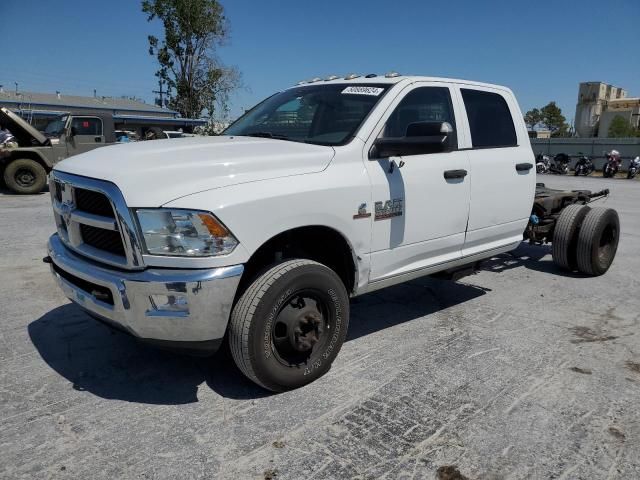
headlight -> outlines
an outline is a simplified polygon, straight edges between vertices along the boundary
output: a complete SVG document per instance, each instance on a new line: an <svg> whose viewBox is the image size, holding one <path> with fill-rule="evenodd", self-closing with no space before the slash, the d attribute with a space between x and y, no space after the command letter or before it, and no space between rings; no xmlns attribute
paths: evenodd
<svg viewBox="0 0 640 480"><path fill-rule="evenodd" d="M197 257L224 255L230 253L238 243L234 236L210 213L201 211L169 209L137 209L136 213L143 237L146 249L149 254L156 255L182 256Z"/></svg>

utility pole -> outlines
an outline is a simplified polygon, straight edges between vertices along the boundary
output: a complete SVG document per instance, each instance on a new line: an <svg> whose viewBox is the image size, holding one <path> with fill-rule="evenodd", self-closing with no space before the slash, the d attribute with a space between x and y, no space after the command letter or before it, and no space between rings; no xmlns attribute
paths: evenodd
<svg viewBox="0 0 640 480"><path fill-rule="evenodd" d="M159 94L159 106L161 107L165 107L164 96L165 93L169 93L167 91L163 91L164 82L160 77L158 80L159 86L159 90L155 90L151 92L158 94Z"/></svg>

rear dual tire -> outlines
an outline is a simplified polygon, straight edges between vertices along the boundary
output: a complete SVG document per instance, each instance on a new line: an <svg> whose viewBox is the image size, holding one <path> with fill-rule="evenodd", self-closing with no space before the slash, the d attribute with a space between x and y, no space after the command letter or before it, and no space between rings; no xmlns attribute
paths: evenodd
<svg viewBox="0 0 640 480"><path fill-rule="evenodd" d="M609 268L615 258L620 234L619 218L617 213L614 209L600 207L592 208L582 205L570 205L563 210L556 224L553 237L552 254L554 262L563 269L571 271L577 270L585 275L596 276L604 274Z"/></svg>
<svg viewBox="0 0 640 480"><path fill-rule="evenodd" d="M620 228L618 213L614 209L600 207L591 209L582 222L578 236L576 257L578 270L586 275L597 276L604 274L609 268L615 257L619 240Z"/></svg>
<svg viewBox="0 0 640 480"><path fill-rule="evenodd" d="M574 270L577 266L576 253L578 236L577 233L590 208L584 205L573 204L566 207L562 212L556 223L553 237L552 248L552 256L555 263L564 270Z"/></svg>

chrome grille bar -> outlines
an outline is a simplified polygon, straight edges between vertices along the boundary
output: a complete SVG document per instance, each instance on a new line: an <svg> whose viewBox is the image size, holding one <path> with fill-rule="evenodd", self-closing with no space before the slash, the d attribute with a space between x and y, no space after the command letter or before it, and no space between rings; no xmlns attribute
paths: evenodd
<svg viewBox="0 0 640 480"><path fill-rule="evenodd" d="M53 209L59 236L65 245L76 252L99 262L127 269L143 269L142 251L138 240L134 221L121 193L115 185L109 182L54 171L50 175L50 188ZM106 199L95 213L81 210L78 205L78 195L85 199L89 197ZM104 237L112 243L95 242L100 239L99 232L94 229L104 230ZM92 236L87 239L83 238L83 231L87 232L91 229ZM122 242L122 250L117 244L118 235L117 231ZM105 250L99 247L107 248L112 251ZM109 205L113 211L109 211Z"/></svg>

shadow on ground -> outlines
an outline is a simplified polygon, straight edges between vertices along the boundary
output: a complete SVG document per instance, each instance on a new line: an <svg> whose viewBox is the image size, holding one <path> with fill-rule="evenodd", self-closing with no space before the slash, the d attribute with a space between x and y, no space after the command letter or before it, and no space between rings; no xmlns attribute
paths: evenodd
<svg viewBox="0 0 640 480"><path fill-rule="evenodd" d="M526 242L522 242L519 247L511 252L495 256L482 262L479 270L498 273L519 267L523 267L534 271L572 278L585 278L585 275L575 272L571 272L563 270L554 264L550 254L552 250L550 245L532 245Z"/></svg>
<svg viewBox="0 0 640 480"><path fill-rule="evenodd" d="M0 196L16 197L35 196L41 196L39 195L49 194L49 189L48 184L44 187L42 191L34 194L28 194L28 195L16 193L11 190L4 184L4 180L2 178L0 181Z"/></svg>
<svg viewBox="0 0 640 480"><path fill-rule="evenodd" d="M151 347L122 332L114 330L91 318L75 305L67 304L51 311L29 325L28 330L31 340L45 362L58 373L71 382L74 389L89 392L103 398L150 404L183 404L197 402L198 387L204 383L225 397L234 398L257 398L269 394L245 378L234 365L230 356L222 352L213 357L205 358L185 356Z"/></svg>
<svg viewBox="0 0 640 480"><path fill-rule="evenodd" d="M225 398L245 399L262 397L270 394L244 377L235 365L227 349L223 348L214 357L202 358L185 356L157 349L142 343L127 334L114 330L90 317L74 304L66 304L49 312L29 325L28 330L31 340L45 362L71 383L74 389L86 391L103 398L150 404L183 404L197 402L198 387L203 383ZM465 302L485 293L480 288L455 283L429 279L424 279L386 289L384 292L365 295L355 300L352 305L352 317L347 342L374 332L430 314L443 308Z"/></svg>

